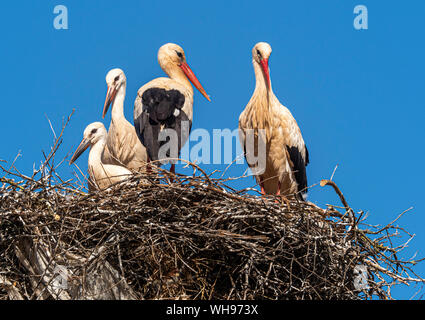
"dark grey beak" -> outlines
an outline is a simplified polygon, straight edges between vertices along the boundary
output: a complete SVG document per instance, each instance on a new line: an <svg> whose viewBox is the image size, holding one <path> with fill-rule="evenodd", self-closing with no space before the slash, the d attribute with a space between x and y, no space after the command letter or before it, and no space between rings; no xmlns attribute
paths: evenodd
<svg viewBox="0 0 425 320"><path fill-rule="evenodd" d="M73 155L70 161L70 164L74 163L81 155L90 145L90 140L86 139L83 139Z"/></svg>
<svg viewBox="0 0 425 320"><path fill-rule="evenodd" d="M103 119L106 115L110 105L114 99L118 91L116 86L114 87L108 87L107 93L104 105L102 116Z"/></svg>

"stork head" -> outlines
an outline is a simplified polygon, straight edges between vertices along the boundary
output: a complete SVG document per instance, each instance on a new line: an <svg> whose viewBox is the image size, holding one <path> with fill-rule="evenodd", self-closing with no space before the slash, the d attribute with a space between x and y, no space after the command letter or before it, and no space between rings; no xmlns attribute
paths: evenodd
<svg viewBox="0 0 425 320"><path fill-rule="evenodd" d="M211 101L209 97L197 78L186 62L186 59L184 51L179 45L172 43L168 43L162 46L161 46L158 52L158 61L162 69L172 78L172 70L181 70L184 74L200 92L208 101Z"/></svg>
<svg viewBox="0 0 425 320"><path fill-rule="evenodd" d="M83 134L83 139L80 144L77 148L70 161L70 165L71 164L77 160L81 155L88 147L93 145L103 138L103 139L106 138L107 132L102 122L94 122L87 126Z"/></svg>
<svg viewBox="0 0 425 320"><path fill-rule="evenodd" d="M260 66L262 70L265 81L268 89L270 89L270 77L268 64L268 60L272 51L271 47L268 43L264 42L259 42L252 48L253 63L258 63Z"/></svg>
<svg viewBox="0 0 425 320"><path fill-rule="evenodd" d="M104 118L108 110L110 105L113 101L114 100L117 93L121 86L125 86L126 84L126 77L124 73L121 69L117 68L115 69L110 70L106 76L106 81L108 89L107 90L107 94L103 110L102 118Z"/></svg>

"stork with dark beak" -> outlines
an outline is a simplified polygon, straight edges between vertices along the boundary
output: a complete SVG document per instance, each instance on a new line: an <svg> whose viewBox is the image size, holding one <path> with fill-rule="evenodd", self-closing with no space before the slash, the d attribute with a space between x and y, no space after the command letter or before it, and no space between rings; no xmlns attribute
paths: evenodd
<svg viewBox="0 0 425 320"><path fill-rule="evenodd" d="M186 61L186 57L182 48L175 44L169 43L162 46L158 52L158 61L162 69L170 78L165 77L157 78L147 83L138 90L138 95L136 98L134 108L134 122L137 134L141 142L146 148L148 155L148 161L153 161L164 160L164 158L178 158L182 147L188 139L191 128L193 116L193 89L190 81L209 102L211 100L189 66ZM173 141L171 137L168 140L163 138L163 134L171 129L177 134L177 141ZM171 150L167 150L166 154L161 154L161 148L167 143L171 143ZM174 173L176 165L172 162L170 171Z"/></svg>
<svg viewBox="0 0 425 320"><path fill-rule="evenodd" d="M126 119L124 115L124 103L126 91L126 77L124 73L121 69L112 69L107 73L106 80L108 88L102 115L103 119L108 111L110 105L112 104L111 117L111 121L108 132L106 149L109 151L111 163L124 166L133 171L143 171L146 164L147 158L146 150L139 140L134 127Z"/></svg>
<svg viewBox="0 0 425 320"><path fill-rule="evenodd" d="M266 164L265 171L255 177L260 186L262 194L274 194L286 197L292 195L301 200L305 200L307 192L307 182L306 167L309 162L309 155L300 130L296 121L289 110L281 104L272 91L268 63L272 49L268 43L261 42L256 44L252 50L252 61L254 68L256 80L256 87L250 100L244 111L240 114L239 124L241 143L244 150L248 149L246 137L248 130L259 131L260 129L265 131L265 135L258 135L266 147ZM248 164L251 168L254 164L248 162Z"/></svg>
<svg viewBox="0 0 425 320"><path fill-rule="evenodd" d="M107 132L103 124L99 122L94 122L86 127L83 135L83 139L70 160L70 164L75 162L87 148L91 147L88 160L89 186L90 191L107 188L113 184L126 179L130 177L132 174L129 170L122 166L116 165L106 164L102 162L102 156L106 143Z"/></svg>

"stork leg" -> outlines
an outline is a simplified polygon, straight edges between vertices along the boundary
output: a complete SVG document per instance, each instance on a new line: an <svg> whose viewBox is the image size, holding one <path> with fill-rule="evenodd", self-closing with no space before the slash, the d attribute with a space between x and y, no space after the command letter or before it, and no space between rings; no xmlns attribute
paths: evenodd
<svg viewBox="0 0 425 320"><path fill-rule="evenodd" d="M174 180L173 176L174 174L175 176L175 164L171 164L170 171L173 175L172 176L171 175L170 180L173 184Z"/></svg>
<svg viewBox="0 0 425 320"><path fill-rule="evenodd" d="M280 197L282 202L280 203L285 202L285 203L289 209L290 207L290 201L283 195L281 195L281 183L282 182L278 181L278 185L277 189L276 196ZM277 200L274 202L279 203Z"/></svg>
<svg viewBox="0 0 425 320"><path fill-rule="evenodd" d="M152 172L151 167L149 163L150 163L150 159L148 155L147 157L147 162L146 169L147 173L151 174L150 173Z"/></svg>
<svg viewBox="0 0 425 320"><path fill-rule="evenodd" d="M265 194L264 184L261 180L259 183L261 190L262 197L263 196L265 196L266 192Z"/></svg>

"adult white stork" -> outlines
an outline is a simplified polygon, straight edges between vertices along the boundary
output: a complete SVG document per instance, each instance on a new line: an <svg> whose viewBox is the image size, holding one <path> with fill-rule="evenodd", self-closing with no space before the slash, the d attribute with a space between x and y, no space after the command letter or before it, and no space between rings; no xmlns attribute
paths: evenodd
<svg viewBox="0 0 425 320"><path fill-rule="evenodd" d="M265 144L266 155L265 164L265 171L255 176L260 186L262 194L273 194L285 196L294 195L301 200L305 200L307 189L307 182L306 167L309 162L309 155L300 130L296 121L289 110L279 102L272 90L269 72L268 62L272 49L268 43L260 42L255 45L252 50L253 63L256 80L256 86L253 94L249 102L239 118L240 137L242 146L245 151L253 146L247 145L248 141L247 136L249 130L258 133L260 128L264 130L263 134L258 134L258 138ZM251 167L255 164L247 163Z"/></svg>
<svg viewBox="0 0 425 320"><path fill-rule="evenodd" d="M106 77L106 81L108 88L102 115L103 119L112 103L111 120L107 137L107 145L105 149L105 162L124 166L131 170L138 171L143 171L147 161L147 155L146 150L139 140L134 127L124 116L124 103L126 91L126 77L124 73L121 69L116 68L109 71ZM108 158L108 151L110 155Z"/></svg>
<svg viewBox="0 0 425 320"><path fill-rule="evenodd" d="M106 144L107 136L107 132L103 124L99 122L94 122L87 126L85 130L84 129L83 139L70 160L70 164L76 161L87 148L91 146L88 160L89 186L89 190L91 191L99 189L105 189L114 183L127 179L132 175L131 171L122 166L116 165L106 164L102 162L102 155Z"/></svg>
<svg viewBox="0 0 425 320"><path fill-rule="evenodd" d="M167 158L178 158L182 147L189 137L193 116L193 89L189 81L190 80L194 85L209 102L210 100L204 89L188 65L186 61L185 53L181 47L173 43L169 43L162 46L158 52L158 61L162 69L170 78L163 77L157 78L143 85L138 91L134 107L134 123L138 137L147 150L149 161L154 161L163 160ZM169 161L172 163L170 171L174 173L175 169L175 161ZM168 147L163 155L161 147L166 143ZM177 141L173 141L172 137L177 138ZM177 135L168 134L173 132Z"/></svg>

